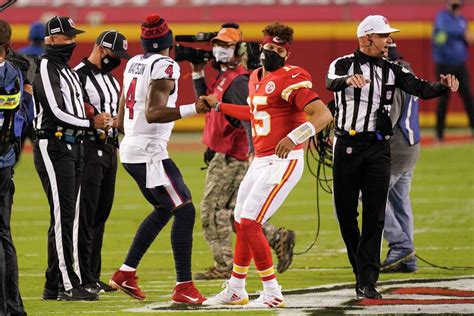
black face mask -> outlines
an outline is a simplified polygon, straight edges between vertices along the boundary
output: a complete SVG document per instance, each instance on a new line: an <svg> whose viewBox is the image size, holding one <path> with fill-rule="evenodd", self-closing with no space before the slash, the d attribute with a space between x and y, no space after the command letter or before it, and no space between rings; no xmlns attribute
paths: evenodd
<svg viewBox="0 0 474 316"><path fill-rule="evenodd" d="M60 56L63 60L68 61L69 61L76 46L76 43L69 43L71 44L57 45L49 44L45 45L45 50L47 54L51 54L53 55Z"/></svg>
<svg viewBox="0 0 474 316"><path fill-rule="evenodd" d="M107 55L101 58L101 71L104 73L108 73L112 71L112 70L116 68L120 65L121 61L119 58L115 58L109 55Z"/></svg>
<svg viewBox="0 0 474 316"><path fill-rule="evenodd" d="M452 11L455 11L461 7L462 6L458 3L455 3L450 5Z"/></svg>
<svg viewBox="0 0 474 316"><path fill-rule="evenodd" d="M285 62L285 58L280 56L279 54L271 50L263 49L262 52L264 58L261 58L262 63L265 70L269 71L273 71L278 69L284 66Z"/></svg>

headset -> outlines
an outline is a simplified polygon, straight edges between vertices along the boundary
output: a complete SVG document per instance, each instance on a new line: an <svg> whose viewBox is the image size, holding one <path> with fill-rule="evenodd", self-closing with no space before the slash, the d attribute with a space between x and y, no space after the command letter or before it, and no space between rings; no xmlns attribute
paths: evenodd
<svg viewBox="0 0 474 316"><path fill-rule="evenodd" d="M369 44L367 45L365 45L359 46L364 48L369 47L373 45L378 51L379 49L379 53L382 55L384 55L384 54L383 50L378 47L369 36ZM367 34L365 35L370 36L371 35Z"/></svg>
<svg viewBox="0 0 474 316"><path fill-rule="evenodd" d="M238 41L235 46L234 55L236 57L242 57L245 53L247 50L247 46L248 48L247 42L242 41Z"/></svg>

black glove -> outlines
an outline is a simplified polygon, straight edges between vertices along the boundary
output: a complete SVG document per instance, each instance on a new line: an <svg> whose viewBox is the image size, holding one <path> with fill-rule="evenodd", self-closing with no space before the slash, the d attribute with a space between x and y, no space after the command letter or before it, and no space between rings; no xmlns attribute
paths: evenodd
<svg viewBox="0 0 474 316"><path fill-rule="evenodd" d="M207 165L205 166L209 166L209 165L211 161L214 157L216 152L209 148L208 147L204 153L203 157L204 159L204 163Z"/></svg>
<svg viewBox="0 0 474 316"><path fill-rule="evenodd" d="M390 107L388 106L380 105L379 109L377 111L376 123L376 127L377 131L379 131L385 139L389 139L393 134L392 124L390 116Z"/></svg>

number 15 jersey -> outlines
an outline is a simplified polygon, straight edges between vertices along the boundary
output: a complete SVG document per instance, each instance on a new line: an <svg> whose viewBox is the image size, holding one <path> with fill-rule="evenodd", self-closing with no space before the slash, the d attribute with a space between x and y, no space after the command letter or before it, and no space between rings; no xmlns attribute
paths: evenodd
<svg viewBox="0 0 474 316"><path fill-rule="evenodd" d="M256 157L272 155L275 153L275 148L279 141L285 137L295 128L306 122L306 116L303 110L307 104L319 98L318 94L312 90L311 76L307 71L300 67L287 65L267 74L264 78L260 79L262 68L258 69L252 72L249 82L249 97L248 101L252 115L252 134ZM296 145L294 149L299 149L303 147L303 144Z"/></svg>

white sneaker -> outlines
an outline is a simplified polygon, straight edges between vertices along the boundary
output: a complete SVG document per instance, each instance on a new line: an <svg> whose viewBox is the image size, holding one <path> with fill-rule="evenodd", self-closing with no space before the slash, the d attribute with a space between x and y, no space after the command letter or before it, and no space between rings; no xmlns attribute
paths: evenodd
<svg viewBox="0 0 474 316"><path fill-rule="evenodd" d="M218 294L204 301L202 305L208 306L221 305L243 305L247 304L249 300L248 295L245 289L241 290L237 290L230 287L228 281L226 281L223 283L223 287L225 289Z"/></svg>
<svg viewBox="0 0 474 316"><path fill-rule="evenodd" d="M249 302L246 306L246 308L256 308L260 309L277 308L281 308L285 307L284 303L284 299L282 294L273 294L263 291L259 291L256 293L260 293L260 297L256 299Z"/></svg>

